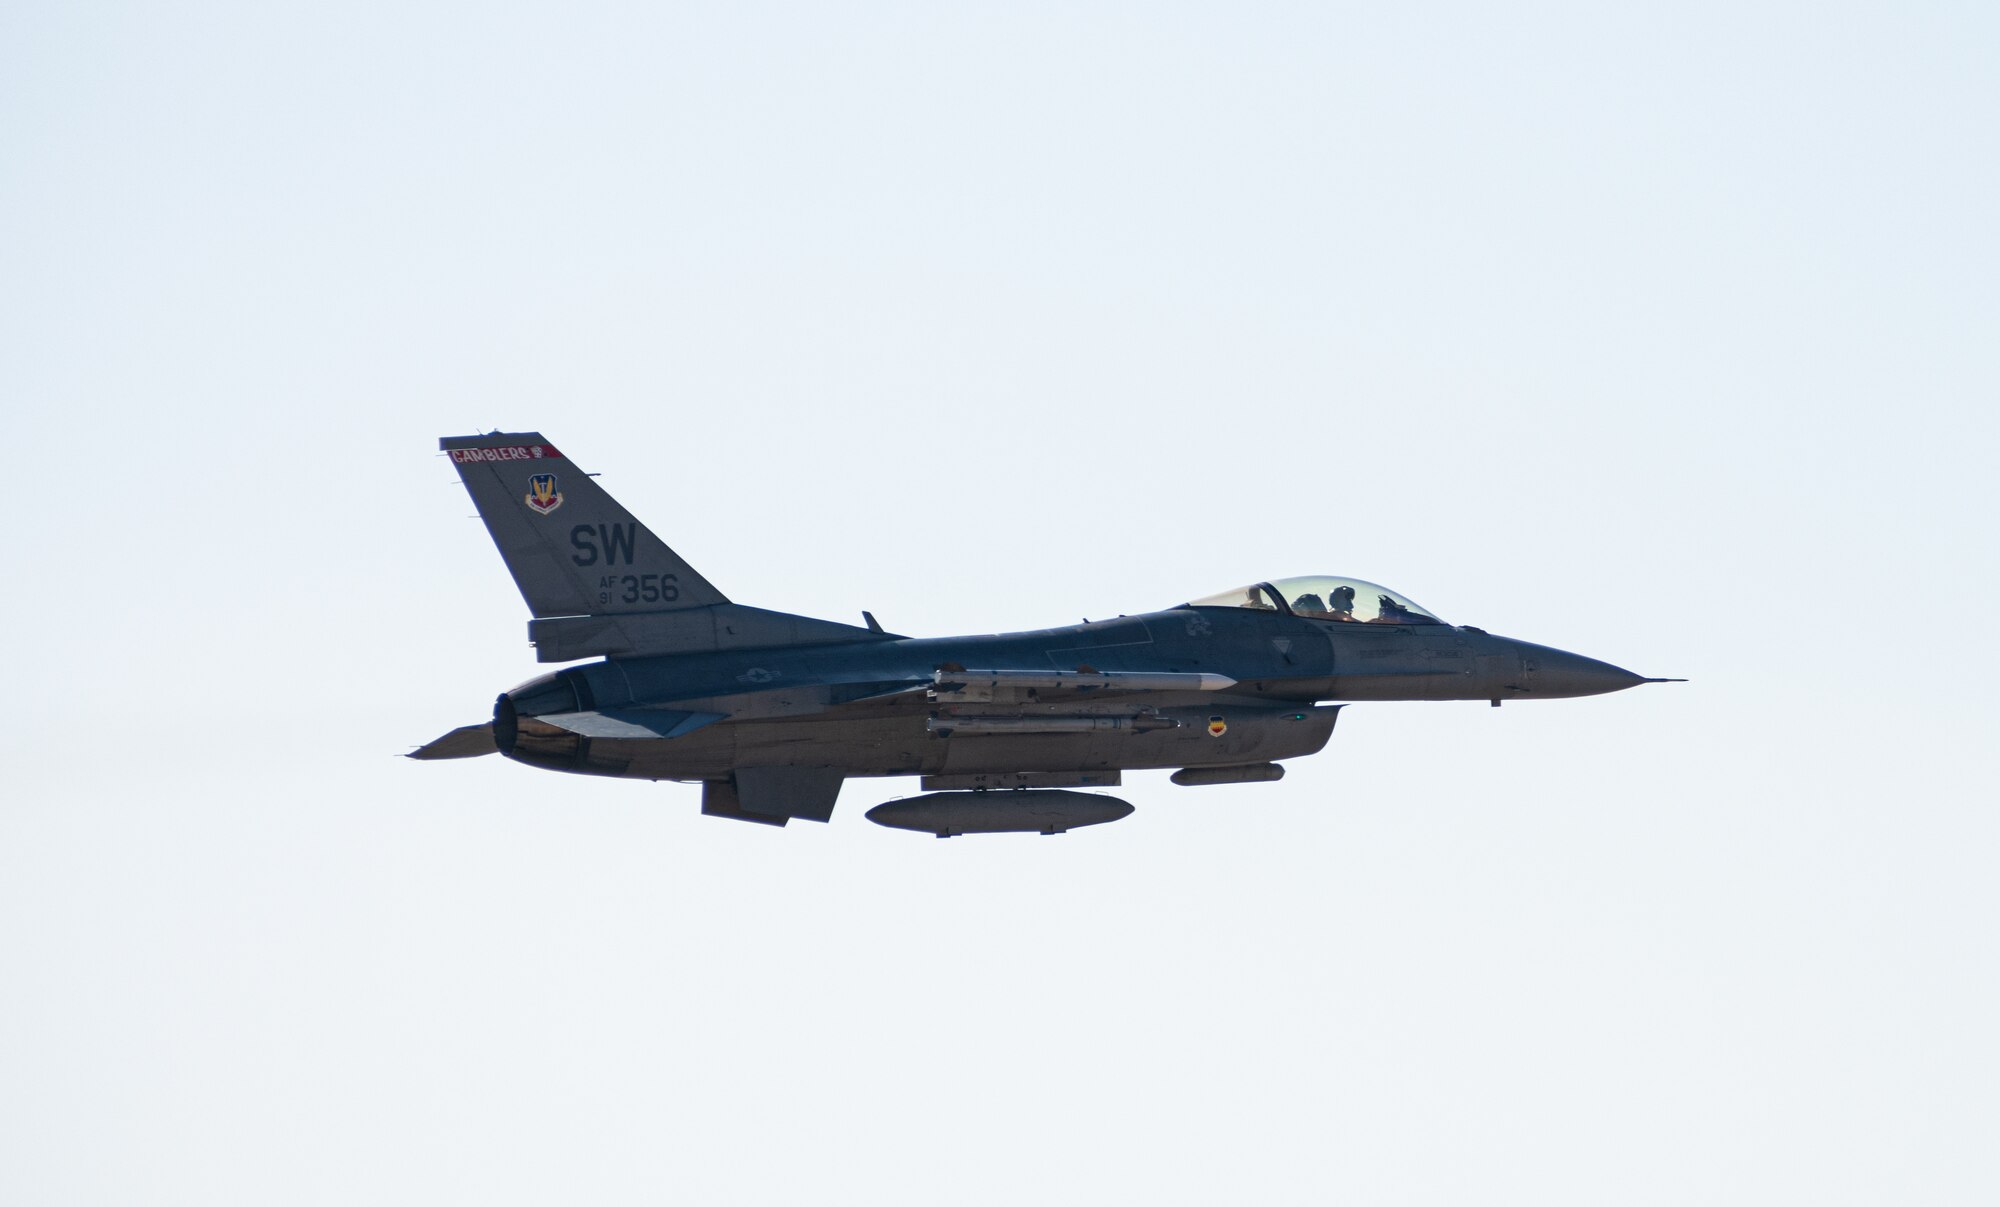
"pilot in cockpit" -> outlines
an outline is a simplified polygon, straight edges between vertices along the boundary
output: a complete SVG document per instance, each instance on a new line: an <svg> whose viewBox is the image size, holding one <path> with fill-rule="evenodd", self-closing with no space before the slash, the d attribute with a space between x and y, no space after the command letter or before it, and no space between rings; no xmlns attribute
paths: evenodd
<svg viewBox="0 0 2000 1207"><path fill-rule="evenodd" d="M1378 599L1379 613L1373 623L1409 623L1414 614L1387 594L1379 594Z"/></svg>
<svg viewBox="0 0 2000 1207"><path fill-rule="evenodd" d="M1296 597L1292 602L1291 606L1294 613L1299 615L1323 617L1327 614L1327 607L1319 595L1311 593L1305 593Z"/></svg>
<svg viewBox="0 0 2000 1207"><path fill-rule="evenodd" d="M1328 618L1339 621L1352 621L1355 590L1352 586L1343 585L1333 589L1330 593L1330 606L1328 610Z"/></svg>

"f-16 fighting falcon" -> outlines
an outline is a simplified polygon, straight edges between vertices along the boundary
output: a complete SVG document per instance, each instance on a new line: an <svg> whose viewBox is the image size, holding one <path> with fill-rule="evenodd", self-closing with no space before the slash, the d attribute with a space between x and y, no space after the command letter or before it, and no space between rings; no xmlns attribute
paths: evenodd
<svg viewBox="0 0 2000 1207"><path fill-rule="evenodd" d="M880 805L866 815L878 824L939 835L1017 831L1049 834L1129 816L1130 804L1089 790L1119 785L1122 770L1174 768L1173 783L1190 786L1280 780L1283 760L1321 751L1342 708L1354 701L1540 699L1596 695L1656 681L1587 657L1448 624L1395 591L1357 579L1312 575L1259 582L1146 614L1001 635L915 639L887 632L866 612L864 628L733 603L538 433L498 433L441 439L532 615L528 634L541 662L592 661L539 676L498 696L491 721L456 729L410 755L427 761L498 753L529 766L585 774L701 783L703 814L779 827L794 819L827 822L847 778L920 775L925 794Z"/></svg>

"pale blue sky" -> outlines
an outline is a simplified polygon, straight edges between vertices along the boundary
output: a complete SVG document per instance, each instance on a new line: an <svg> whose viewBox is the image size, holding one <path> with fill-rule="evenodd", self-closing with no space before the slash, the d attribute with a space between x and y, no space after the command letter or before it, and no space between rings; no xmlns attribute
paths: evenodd
<svg viewBox="0 0 2000 1207"><path fill-rule="evenodd" d="M1977 5L1304 6L21 5L0 12L0 390L24 464L12 474L11 716L0 748L0 1199L9 1203L698 1202L1990 1203L1996 1195L1994 700L1984 608L1995 595L1996 17ZM1037 626L1156 608L1262 577L1326 572L1382 582L1447 618L1695 682L1541 706L1356 705L1326 750L1277 784L1189 790L1134 773L1130 821L1057 839L920 840L860 817L913 781L850 782L830 827L747 828L698 817L695 789L396 759L535 672L520 603L434 440L484 428L542 429L737 601L928 635Z"/></svg>

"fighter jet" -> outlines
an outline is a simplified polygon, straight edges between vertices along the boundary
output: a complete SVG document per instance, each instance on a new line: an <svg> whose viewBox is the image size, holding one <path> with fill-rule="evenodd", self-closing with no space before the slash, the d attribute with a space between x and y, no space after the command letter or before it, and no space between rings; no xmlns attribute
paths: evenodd
<svg viewBox="0 0 2000 1207"><path fill-rule="evenodd" d="M441 439L531 613L527 635L542 663L588 662L547 673L498 695L491 720L458 728L410 754L429 761L498 753L533 767L590 775L700 783L703 814L779 827L794 819L828 822L846 779L919 776L925 794L876 806L866 816L884 826L930 833L1059 832L1129 816L1130 804L1091 790L1119 786L1124 770L1173 769L1172 782L1185 786L1278 781L1283 760L1317 753L1327 744L1341 709L1353 701L1546 699L1597 695L1655 681L1598 660L1445 622L1398 592L1360 579L1315 575L1261 581L1144 614L1019 633L918 639L885 631L868 612L859 627L733 603L538 433L494 433Z"/></svg>

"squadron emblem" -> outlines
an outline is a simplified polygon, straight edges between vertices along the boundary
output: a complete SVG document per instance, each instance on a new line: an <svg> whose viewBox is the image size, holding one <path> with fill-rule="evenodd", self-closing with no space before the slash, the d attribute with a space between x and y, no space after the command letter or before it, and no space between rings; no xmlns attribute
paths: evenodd
<svg viewBox="0 0 2000 1207"><path fill-rule="evenodd" d="M1227 724L1223 716L1215 715L1208 718L1207 731L1211 737L1221 737L1227 732Z"/></svg>
<svg viewBox="0 0 2000 1207"><path fill-rule="evenodd" d="M557 477L553 474L537 474L529 478L529 492L523 499L531 509L545 516L560 507L563 501L563 496L557 489Z"/></svg>

